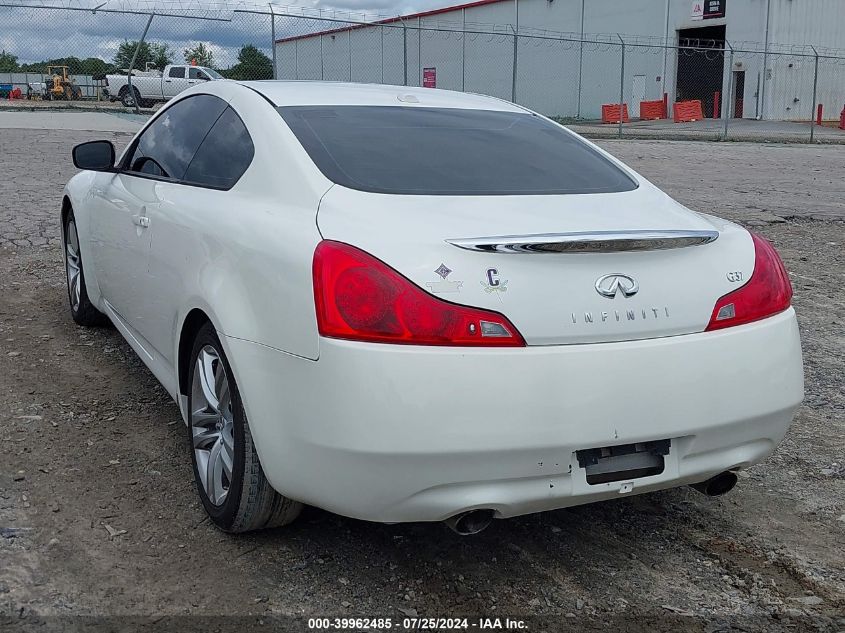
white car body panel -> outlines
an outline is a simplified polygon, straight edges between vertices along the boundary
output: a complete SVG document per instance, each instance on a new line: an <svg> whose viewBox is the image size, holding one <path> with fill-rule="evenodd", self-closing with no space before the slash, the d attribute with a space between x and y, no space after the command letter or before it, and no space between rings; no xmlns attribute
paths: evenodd
<svg viewBox="0 0 845 633"><path fill-rule="evenodd" d="M758 322L716 332L630 342L532 347L504 350L378 345L323 339L320 362L309 363L259 345L227 339L226 346L239 380L261 460L271 484L286 495L344 515L386 522L441 520L468 509L492 508L500 518L621 496L622 482L587 486L573 454L577 449L671 438L673 453L663 474L631 481L634 493L701 481L726 470L747 467L764 459L782 439L803 396L803 374L797 325L793 310ZM283 421L275 414L281 401L286 404Z"/></svg>
<svg viewBox="0 0 845 633"><path fill-rule="evenodd" d="M279 105L405 105L524 111L518 106L487 97L416 88L292 82L210 82L180 94L171 104L196 93L214 94L233 106L251 133L256 153L250 166L232 190L222 191L121 174L82 172L69 181L64 193L75 213L90 300L103 311L185 411L180 385L179 341L188 315L200 309L216 328L238 384L264 471L273 487L292 498L350 516L381 521L440 520L468 509L491 508L501 517L620 496L621 482L588 486L574 458L575 450L659 439L673 440L664 473L634 481L634 493L701 481L724 470L747 467L768 455L782 438L803 396L803 373L797 325L793 309L755 323L704 334L715 300L738 286L725 273L739 271L748 279L754 270L754 249L748 232L734 224L687 210L628 168L640 187L627 193L559 196L396 196L355 191L332 183L319 171L270 102ZM323 238L347 242L380 258L427 291L447 300L503 312L530 344L527 348L481 349L370 344L321 338L317 330L311 272L314 249ZM666 251L578 254L493 254L465 251L444 241L452 238L623 229L717 230L720 237L710 244ZM599 274L630 273L640 279L641 293L631 299L599 297L593 286ZM435 292L441 262L452 270L448 280L464 282L455 295ZM507 293L487 291L484 282L491 267L508 283ZM660 313L654 318L625 320L632 307Z"/></svg>

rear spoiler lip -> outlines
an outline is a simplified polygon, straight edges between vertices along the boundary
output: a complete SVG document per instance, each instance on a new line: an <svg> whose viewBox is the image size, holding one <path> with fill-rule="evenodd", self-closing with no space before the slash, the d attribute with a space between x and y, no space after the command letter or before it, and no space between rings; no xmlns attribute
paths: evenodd
<svg viewBox="0 0 845 633"><path fill-rule="evenodd" d="M573 232L446 239L447 243L466 250L494 253L526 254L571 253L598 253L666 250L703 245L715 241L719 236L719 232L714 230L624 230L615 231Z"/></svg>

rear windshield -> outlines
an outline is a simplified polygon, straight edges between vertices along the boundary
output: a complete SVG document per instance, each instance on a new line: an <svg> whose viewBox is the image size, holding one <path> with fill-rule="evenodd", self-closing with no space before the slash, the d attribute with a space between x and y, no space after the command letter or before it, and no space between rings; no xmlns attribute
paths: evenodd
<svg viewBox="0 0 845 633"><path fill-rule="evenodd" d="M379 193L433 195L497 195L606 193L634 190L638 185L629 176L578 138L558 126L532 114L481 110L386 106L291 106L278 108L281 115L322 173L333 182L353 189Z"/></svg>

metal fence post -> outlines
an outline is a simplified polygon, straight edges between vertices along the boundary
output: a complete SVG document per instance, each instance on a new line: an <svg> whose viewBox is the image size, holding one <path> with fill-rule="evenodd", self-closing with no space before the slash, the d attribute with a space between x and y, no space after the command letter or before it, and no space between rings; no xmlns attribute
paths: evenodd
<svg viewBox="0 0 845 633"><path fill-rule="evenodd" d="M511 29L513 32L513 50L512 73L511 100L514 104L516 101L517 66L518 56L518 39L517 32L511 24Z"/></svg>
<svg viewBox="0 0 845 633"><path fill-rule="evenodd" d="M348 51L349 73L349 82L352 83L352 43L351 39L352 29L351 26L348 31Z"/></svg>
<svg viewBox="0 0 845 633"><path fill-rule="evenodd" d="M584 21L586 0L582 0L581 6L580 25L579 59L578 78L578 85L577 104L576 119L580 120L581 116L582 92L583 55L584 49Z"/></svg>
<svg viewBox="0 0 845 633"><path fill-rule="evenodd" d="M814 69L813 94L813 104L810 116L810 143L814 142L814 128L817 104L818 71L819 67L819 56L817 51L814 46L811 45L815 56Z"/></svg>
<svg viewBox="0 0 845 633"><path fill-rule="evenodd" d="M155 14L151 13L141 37L137 44L129 66L127 79L128 93L131 97L134 104L135 113L140 115L139 103L140 99L135 97L131 81L133 70L140 48L143 44Z"/></svg>
<svg viewBox="0 0 845 633"><path fill-rule="evenodd" d="M466 58L466 22L465 7L462 11L462 33L461 37L462 45L462 58L461 81L461 91L464 92L465 90Z"/></svg>
<svg viewBox="0 0 845 633"><path fill-rule="evenodd" d="M323 36L321 33L319 37L320 39L320 76L321 80L325 80L325 67L323 45Z"/></svg>
<svg viewBox="0 0 845 633"><path fill-rule="evenodd" d="M727 95L724 108L723 109L724 123L723 140L727 140L729 132L729 120L732 113L733 91L733 60L734 52L732 47L726 39L725 44L729 49L728 80L728 86Z"/></svg>
<svg viewBox="0 0 845 633"><path fill-rule="evenodd" d="M618 135L620 139L623 135L624 101L624 91L625 69L625 41L618 33L617 36L621 43L621 61L620 84L619 107L619 114Z"/></svg>
<svg viewBox="0 0 845 633"><path fill-rule="evenodd" d="M756 119L761 120L765 120L766 104L766 95L768 63L768 52L770 28L771 0L767 0L763 57L762 84L758 90L759 98L759 106Z"/></svg>
<svg viewBox="0 0 845 633"><path fill-rule="evenodd" d="M294 42L295 70L294 77L297 81L299 79L298 64L298 44L299 40L295 38Z"/></svg>
<svg viewBox="0 0 845 633"><path fill-rule="evenodd" d="M272 4L269 5L271 16L271 38L272 54L273 72L272 76L274 80L278 79L277 66L277 60L275 22L275 13L274 15Z"/></svg>
<svg viewBox="0 0 845 633"><path fill-rule="evenodd" d="M421 87L423 86L423 73L422 50L422 27L421 18L417 17L417 22L418 44L418 86Z"/></svg>
<svg viewBox="0 0 845 633"><path fill-rule="evenodd" d="M384 27L383 24L380 28L380 35L381 57L381 83L384 84Z"/></svg>
<svg viewBox="0 0 845 633"><path fill-rule="evenodd" d="M407 28L404 20L402 20L403 38L403 85L406 86L408 85L408 61L407 38Z"/></svg>

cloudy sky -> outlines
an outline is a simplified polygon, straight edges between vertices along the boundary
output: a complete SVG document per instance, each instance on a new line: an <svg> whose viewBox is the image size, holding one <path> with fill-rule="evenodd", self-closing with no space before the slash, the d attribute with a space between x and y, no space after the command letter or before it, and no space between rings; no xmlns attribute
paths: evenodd
<svg viewBox="0 0 845 633"><path fill-rule="evenodd" d="M32 7L0 7L0 49L18 56L21 62L32 62L65 56L96 57L111 61L120 42L140 38L147 16L83 11L63 11ZM147 37L148 41L166 42L176 53L177 61L181 61L183 49L198 42L205 42L214 53L216 65L225 68L235 63L237 51L244 44L254 44L269 54L271 37L269 16L235 13L231 22L156 16ZM333 0L317 1L279 3L315 15L314 10L367 13L371 16L403 14L456 4L447 0ZM152 3L205 12L209 7L223 8L224 3L204 0L109 0L107 7L122 6L135 9L148 9ZM321 25L317 21L276 18L277 37L300 34L319 29ZM104 0L55 0L65 5L95 7ZM226 3L227 7L234 8L237 3Z"/></svg>

